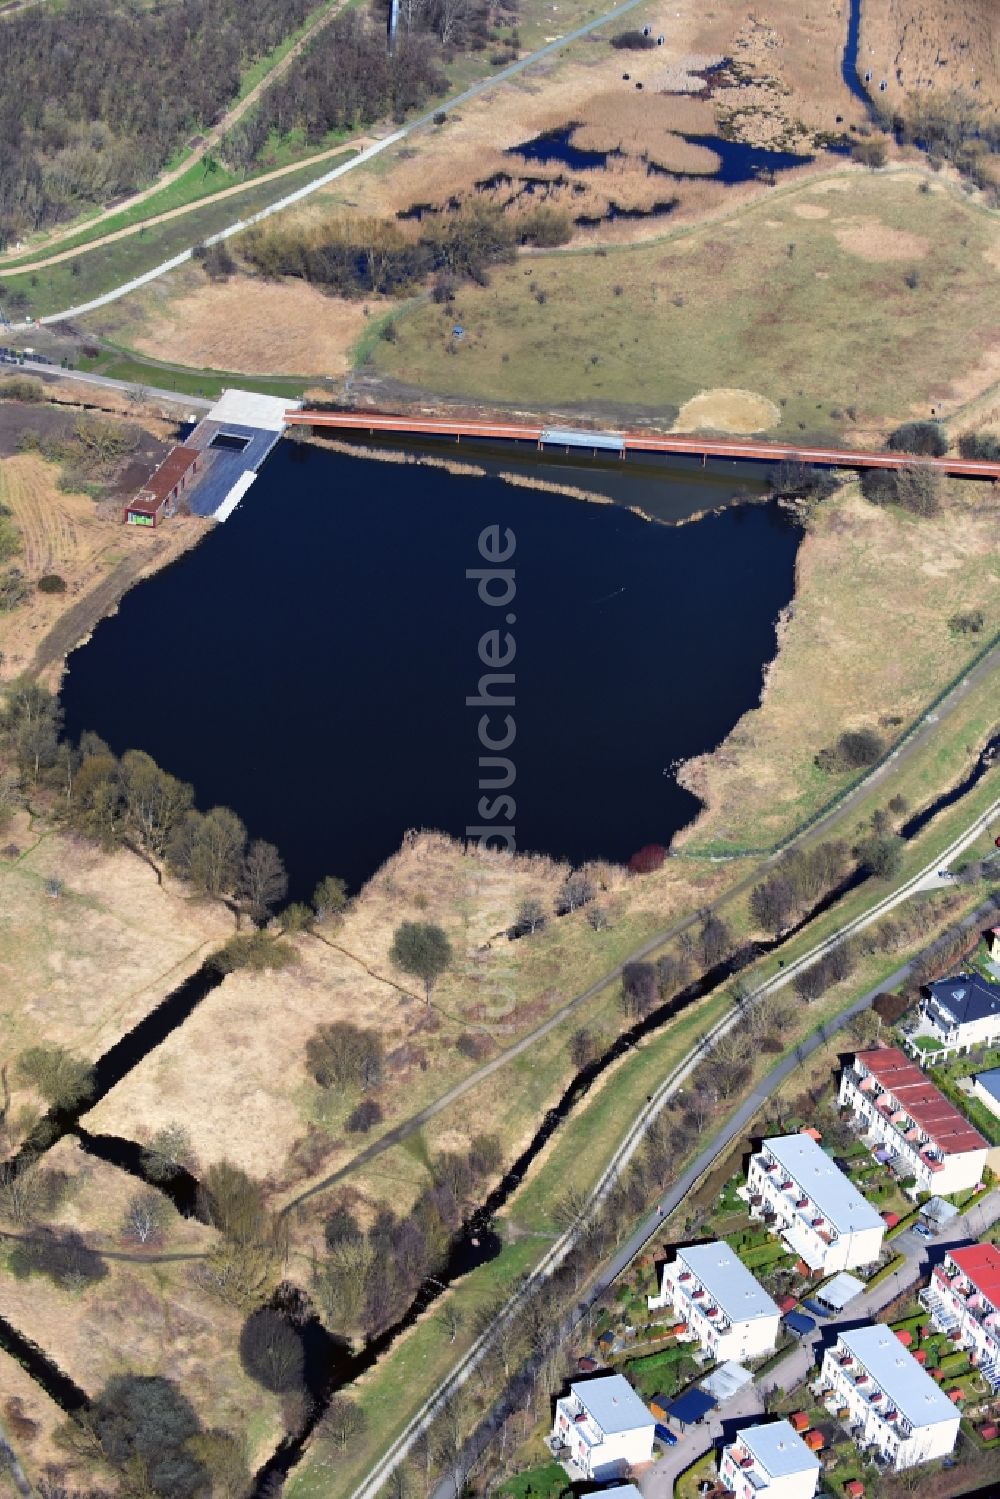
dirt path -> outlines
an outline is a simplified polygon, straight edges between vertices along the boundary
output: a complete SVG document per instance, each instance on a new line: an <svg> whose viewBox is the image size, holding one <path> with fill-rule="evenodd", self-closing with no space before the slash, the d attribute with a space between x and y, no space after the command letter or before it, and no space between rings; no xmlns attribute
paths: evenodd
<svg viewBox="0 0 1000 1499"><path fill-rule="evenodd" d="M228 131L254 106L269 87L283 76L320 31L344 8L347 0L331 0L323 12L289 51L258 83L244 98L238 101L208 133L200 144L175 167L161 176L146 189L103 211L85 225L71 225L48 241L49 245L55 245L85 230L140 205L178 180L217 146ZM13 267L17 273L32 272L128 235L226 197L258 182L265 182L324 158L331 151L286 168L280 169L169 212L146 219L135 225L67 251L26 265ZM20 252L9 251L0 255L0 265L15 258Z"/></svg>

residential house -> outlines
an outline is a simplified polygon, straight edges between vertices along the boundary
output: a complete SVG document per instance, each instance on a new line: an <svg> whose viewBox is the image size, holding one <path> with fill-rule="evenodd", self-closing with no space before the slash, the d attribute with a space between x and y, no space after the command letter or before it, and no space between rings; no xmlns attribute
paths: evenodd
<svg viewBox="0 0 1000 1499"><path fill-rule="evenodd" d="M955 1406L890 1329L879 1323L840 1333L835 1345L825 1352L817 1387L829 1410L836 1412L860 1447L873 1449L877 1458L896 1471L950 1454L956 1443L961 1418Z"/></svg>
<svg viewBox="0 0 1000 1499"><path fill-rule="evenodd" d="M678 1249L675 1258L663 1267L660 1296L648 1298L651 1311L670 1304L688 1326L689 1333L716 1361L752 1359L770 1353L775 1347L780 1317L779 1308L723 1240Z"/></svg>
<svg viewBox="0 0 1000 1499"><path fill-rule="evenodd" d="M568 1395L557 1399L552 1437L554 1443L565 1450L586 1481L602 1481L617 1478L627 1470L651 1461L655 1422L652 1415L624 1377L616 1374L571 1384Z"/></svg>
<svg viewBox="0 0 1000 1499"><path fill-rule="evenodd" d="M973 1096L987 1108L991 1114L1000 1118L1000 1068L994 1068L975 1074L971 1091Z"/></svg>
<svg viewBox="0 0 1000 1499"><path fill-rule="evenodd" d="M813 1499L818 1483L820 1461L787 1419L740 1428L734 1441L723 1448L719 1466L719 1476L726 1489L739 1499L754 1499L766 1495L781 1499Z"/></svg>
<svg viewBox="0 0 1000 1499"><path fill-rule="evenodd" d="M902 1176L914 1176L918 1189L948 1196L977 1186L987 1161L988 1144L913 1062L896 1047L881 1046L857 1054L841 1076L839 1103L853 1110L877 1154Z"/></svg>
<svg viewBox="0 0 1000 1499"><path fill-rule="evenodd" d="M813 1272L826 1275L876 1262L881 1251L885 1226L882 1217L809 1134L799 1133L765 1139L759 1152L751 1156L747 1181L747 1194L751 1214L762 1218L781 1236L787 1247L807 1264Z"/></svg>
<svg viewBox="0 0 1000 1499"><path fill-rule="evenodd" d="M1000 984L994 984L974 973L941 980L928 986L921 1008L923 1023L921 1033L940 1043L946 1054L956 1054L976 1046L993 1044L1000 1036Z"/></svg>
<svg viewBox="0 0 1000 1499"><path fill-rule="evenodd" d="M1000 1386L1000 1250L991 1244L976 1244L966 1247L949 1250L941 1264L934 1267L928 1287L919 1294L920 1302L930 1314L936 1327L969 1352L972 1360L995 1392Z"/></svg>

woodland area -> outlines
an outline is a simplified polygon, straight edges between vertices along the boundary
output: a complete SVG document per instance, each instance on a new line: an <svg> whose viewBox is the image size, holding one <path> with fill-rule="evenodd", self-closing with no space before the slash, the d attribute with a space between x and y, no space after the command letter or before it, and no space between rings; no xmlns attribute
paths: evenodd
<svg viewBox="0 0 1000 1499"><path fill-rule="evenodd" d="M116 0L81 0L71 6L36 5L0 25L0 73L6 85L0 94L0 246L24 232L60 221L91 205L106 203L150 180L191 133L210 125L237 94L243 69L278 45L311 11L315 0L177 0L150 8L124 7Z"/></svg>

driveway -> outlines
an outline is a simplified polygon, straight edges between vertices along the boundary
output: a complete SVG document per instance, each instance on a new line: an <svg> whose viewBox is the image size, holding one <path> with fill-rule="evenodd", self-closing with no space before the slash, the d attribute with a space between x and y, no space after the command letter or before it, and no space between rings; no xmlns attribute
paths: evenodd
<svg viewBox="0 0 1000 1499"><path fill-rule="evenodd" d="M907 1287L942 1259L946 1247L978 1239L1000 1216L1000 1190L993 1190L933 1240L926 1240L909 1229L892 1242L894 1252L905 1255L905 1263L880 1284L854 1299L841 1313L822 1320L814 1333L800 1340L784 1359L754 1385L740 1392L730 1403L713 1413L704 1423L687 1429L659 1461L651 1466L637 1483L646 1499L671 1499L677 1477L725 1436L731 1441L734 1427L764 1414L764 1396L775 1390L788 1391L803 1383L813 1365L821 1363L824 1348L833 1342L838 1330L871 1321Z"/></svg>

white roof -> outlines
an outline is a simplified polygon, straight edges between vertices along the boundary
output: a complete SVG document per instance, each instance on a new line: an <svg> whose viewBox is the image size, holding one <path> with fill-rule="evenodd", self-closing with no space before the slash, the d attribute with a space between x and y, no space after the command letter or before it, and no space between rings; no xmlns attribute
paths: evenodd
<svg viewBox="0 0 1000 1499"><path fill-rule="evenodd" d="M772 1478L784 1477L799 1473L819 1470L820 1461L786 1419L740 1428L736 1435L759 1465Z"/></svg>
<svg viewBox="0 0 1000 1499"><path fill-rule="evenodd" d="M726 1361L700 1382L700 1388L722 1405L740 1390L753 1382L753 1377L749 1370L734 1361Z"/></svg>
<svg viewBox="0 0 1000 1499"><path fill-rule="evenodd" d="M815 1292L816 1298L823 1303L839 1311L865 1289L864 1282L847 1272L840 1272Z"/></svg>
<svg viewBox="0 0 1000 1499"><path fill-rule="evenodd" d="M825 1153L811 1136L803 1133L765 1139L764 1144L785 1171L802 1189L838 1233L856 1232L884 1225L878 1212Z"/></svg>
<svg viewBox="0 0 1000 1499"><path fill-rule="evenodd" d="M208 419L222 424L231 423L271 431L280 431L284 429L286 411L301 408L301 402L279 398L233 388L227 388L208 414Z"/></svg>
<svg viewBox="0 0 1000 1499"><path fill-rule="evenodd" d="M723 1240L690 1246L678 1250L677 1256L700 1280L711 1297L733 1323L779 1316L778 1307L730 1247Z"/></svg>
<svg viewBox="0 0 1000 1499"><path fill-rule="evenodd" d="M616 1374L585 1382L572 1384L570 1389L605 1435L654 1426L654 1418L624 1376Z"/></svg>
<svg viewBox="0 0 1000 1499"><path fill-rule="evenodd" d="M840 1340L843 1346L855 1356L872 1378L914 1428L959 1420L959 1413L955 1406L891 1331L880 1323L841 1333Z"/></svg>

